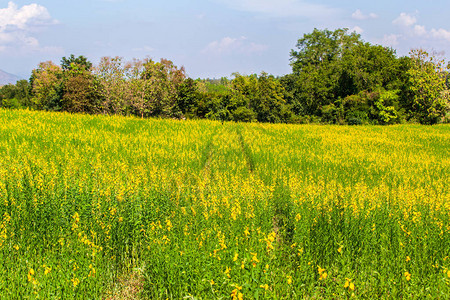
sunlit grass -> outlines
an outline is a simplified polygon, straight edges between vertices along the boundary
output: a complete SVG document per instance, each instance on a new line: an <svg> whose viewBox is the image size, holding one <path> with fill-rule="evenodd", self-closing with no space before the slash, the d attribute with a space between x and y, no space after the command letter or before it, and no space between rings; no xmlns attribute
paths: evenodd
<svg viewBox="0 0 450 300"><path fill-rule="evenodd" d="M360 298L447 298L450 291L450 194L449 190L450 156L450 125L428 127L412 125L381 127L311 126L221 123L208 121L146 120L135 118L73 115L40 112L0 110L0 294L2 298L107 299L122 278L132 274L142 298L258 298L345 298L353 295Z"/></svg>

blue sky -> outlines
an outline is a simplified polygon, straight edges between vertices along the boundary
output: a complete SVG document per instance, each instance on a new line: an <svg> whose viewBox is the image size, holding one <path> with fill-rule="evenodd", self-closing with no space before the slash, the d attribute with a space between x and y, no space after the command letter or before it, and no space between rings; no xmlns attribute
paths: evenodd
<svg viewBox="0 0 450 300"><path fill-rule="evenodd" d="M289 58L290 50L294 48L297 40L315 28L332 30L345 27L360 33L365 41L392 47L401 55L407 55L410 49L419 47L439 53L444 58L450 57L450 0L412 0L408 1L390 0L369 1L257 0L170 0L162 1L128 0L92 0L66 1L56 0L6 1L0 0L0 69L27 78L40 61L52 60L58 63L63 55L85 55L95 64L104 56L121 56L126 59L150 57L156 60L163 58L171 59L178 66L184 65L189 76L196 78L229 76L234 72L245 74L265 72L278 75L290 73Z"/></svg>

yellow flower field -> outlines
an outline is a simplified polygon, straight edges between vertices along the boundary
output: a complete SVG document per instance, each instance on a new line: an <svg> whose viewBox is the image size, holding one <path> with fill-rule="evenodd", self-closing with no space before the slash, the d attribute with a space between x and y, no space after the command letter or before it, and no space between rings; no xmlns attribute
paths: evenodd
<svg viewBox="0 0 450 300"><path fill-rule="evenodd" d="M426 126L413 125L348 127L341 126L247 124L206 121L150 120L112 116L91 116L41 112L0 110L0 299L120 299L124 288L131 284L136 290L134 296L144 299L277 299L406 298L447 298L450 293L450 125Z"/></svg>

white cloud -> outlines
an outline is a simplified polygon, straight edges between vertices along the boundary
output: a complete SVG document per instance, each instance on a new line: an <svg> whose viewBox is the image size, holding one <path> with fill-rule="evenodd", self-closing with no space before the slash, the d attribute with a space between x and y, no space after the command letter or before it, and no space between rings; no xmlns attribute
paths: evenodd
<svg viewBox="0 0 450 300"><path fill-rule="evenodd" d="M425 36L427 33L427 29L426 31L425 26L417 25L414 26L414 32L413 30L414 35L419 36Z"/></svg>
<svg viewBox="0 0 450 300"><path fill-rule="evenodd" d="M428 31L425 26L417 24L416 25L417 21L416 17L405 13L401 13L400 16L393 21L393 24L403 27L404 35L408 36L424 38L429 39L450 41L450 31L442 28L437 29L433 28Z"/></svg>
<svg viewBox="0 0 450 300"><path fill-rule="evenodd" d="M352 18L357 20L361 20L374 19L379 18L377 17L379 16L374 13L365 14L359 9L358 9L352 14Z"/></svg>
<svg viewBox="0 0 450 300"><path fill-rule="evenodd" d="M416 17L408 14L406 13L401 13L399 17L395 19L392 23L395 25L403 26L405 27L409 27L415 24L417 21Z"/></svg>
<svg viewBox="0 0 450 300"><path fill-rule="evenodd" d="M215 0L225 4L237 10L266 14L265 15L276 17L290 17L294 16L298 17L317 18L325 18L335 16L340 10L321 4L309 3L304 0L279 0L275 1L271 0Z"/></svg>
<svg viewBox="0 0 450 300"><path fill-rule="evenodd" d="M242 36L240 38L236 38L226 37L222 38L220 41L214 41L208 44L201 52L204 54L223 55L223 54L227 55L231 54L236 53L250 54L263 52L268 49L268 46L251 42L248 42L246 37Z"/></svg>
<svg viewBox="0 0 450 300"><path fill-rule="evenodd" d="M432 37L433 37L437 39L445 40L450 41L450 31L441 28L439 29L435 29L433 28L430 32Z"/></svg>
<svg viewBox="0 0 450 300"><path fill-rule="evenodd" d="M364 33L364 31L361 27L357 26L353 27L351 30L350 28L350 32L357 32L355 33L360 34Z"/></svg>
<svg viewBox="0 0 450 300"><path fill-rule="evenodd" d="M391 47L393 47L399 44L398 38L399 40L400 36L401 35L391 34L389 35L384 35L382 42L382 44Z"/></svg>
<svg viewBox="0 0 450 300"><path fill-rule="evenodd" d="M31 34L35 32L38 28L58 23L50 15L47 9L44 7L35 3L23 6L19 8L14 2L10 1L7 7L0 10L0 50L7 51L23 50L38 51L44 51L51 48L40 48L39 41Z"/></svg>

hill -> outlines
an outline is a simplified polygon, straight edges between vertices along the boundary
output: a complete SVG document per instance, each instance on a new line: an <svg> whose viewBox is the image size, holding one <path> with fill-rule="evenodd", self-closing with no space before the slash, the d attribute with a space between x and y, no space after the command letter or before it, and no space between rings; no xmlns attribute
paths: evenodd
<svg viewBox="0 0 450 300"><path fill-rule="evenodd" d="M22 79L21 78L17 76L6 72L2 70L0 70L0 86L12 83L13 84L15 84L18 80Z"/></svg>

